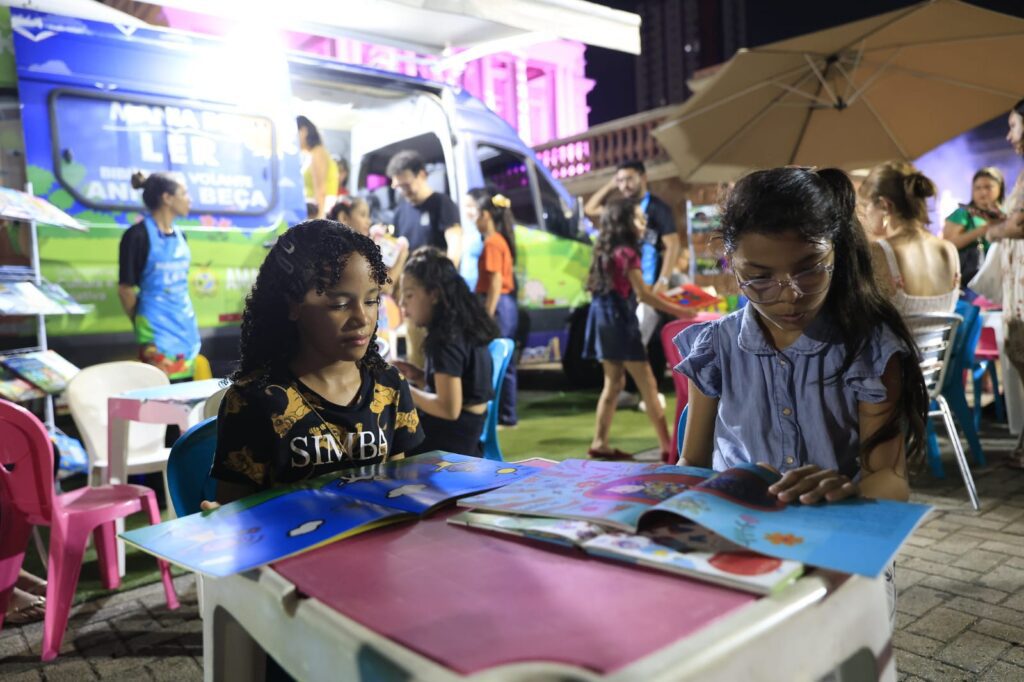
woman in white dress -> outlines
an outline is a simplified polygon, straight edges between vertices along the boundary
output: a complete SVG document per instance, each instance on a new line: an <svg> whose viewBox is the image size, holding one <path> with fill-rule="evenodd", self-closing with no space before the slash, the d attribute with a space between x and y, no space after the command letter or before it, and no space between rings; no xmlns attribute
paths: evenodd
<svg viewBox="0 0 1024 682"><path fill-rule="evenodd" d="M990 241L1003 241L1000 250L1003 277L1003 316L1005 339L1003 351L1020 375L1024 378L1024 173L1020 173L1007 200L1005 218L989 226L988 237ZM1024 98L1011 109L1008 118L1009 131L1006 138L1018 155L1024 157ZM1024 469L1024 449L1021 442L1024 438L1023 433L1008 463L1013 468Z"/></svg>
<svg viewBox="0 0 1024 682"><path fill-rule="evenodd" d="M873 239L872 256L876 281L904 316L925 313L949 313L953 311L959 298L960 271L958 251L952 243L932 234L926 227L929 221L926 200L936 194L935 184L909 163L892 161L874 167L860 187L858 194L859 207L865 228Z"/></svg>

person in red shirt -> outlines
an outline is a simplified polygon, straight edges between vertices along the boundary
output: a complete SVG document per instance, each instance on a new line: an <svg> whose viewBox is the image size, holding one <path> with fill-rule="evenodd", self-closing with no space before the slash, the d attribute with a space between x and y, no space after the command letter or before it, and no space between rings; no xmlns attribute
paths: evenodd
<svg viewBox="0 0 1024 682"><path fill-rule="evenodd" d="M476 203L478 210L476 225L483 239L482 251L478 260L478 277L475 292L482 297L487 313L495 319L502 337L515 340L518 327L518 309L516 301L516 284L514 275L515 251L514 223L510 200L501 194L478 188L469 191L469 195ZM509 364L503 381L499 403L498 424L513 426L517 423L516 401L517 381L515 357Z"/></svg>

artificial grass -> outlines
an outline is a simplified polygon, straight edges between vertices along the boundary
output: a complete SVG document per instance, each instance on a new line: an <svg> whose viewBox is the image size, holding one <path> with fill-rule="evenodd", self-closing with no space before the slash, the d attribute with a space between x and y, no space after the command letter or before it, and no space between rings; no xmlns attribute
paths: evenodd
<svg viewBox="0 0 1024 682"><path fill-rule="evenodd" d="M498 435L504 457L508 460L517 460L532 457L543 457L560 461L571 458L586 458L595 427L595 413L599 391L574 391L570 392L546 392L542 395L521 394L518 406L519 425L501 430ZM654 430L646 414L631 408L618 410L614 416L610 433L610 445L624 451L634 453L659 447ZM673 431L671 422L675 414L675 396L667 393L665 411L669 433Z"/></svg>
<svg viewBox="0 0 1024 682"><path fill-rule="evenodd" d="M595 425L595 412L599 391L525 391L521 393L518 407L519 425L498 432L504 458L511 461L534 457L543 457L560 461L571 458L586 458ZM614 417L611 430L611 446L634 453L658 447L657 439L646 414L631 408L618 410ZM132 589L157 581L159 577L155 558L129 545L126 549L126 573L118 590ZM113 592L102 587L95 547L91 543L85 555L74 604L109 595ZM45 576L46 571L31 541L25 559L24 568L36 575ZM147 524L145 514L139 513L126 518L126 528L130 530ZM667 393L665 412L668 417L670 435L672 431L671 421L675 413L675 396ZM172 575L181 575L187 572L172 565ZM48 540L48 529L41 528L44 540ZM164 521L171 517L164 509Z"/></svg>

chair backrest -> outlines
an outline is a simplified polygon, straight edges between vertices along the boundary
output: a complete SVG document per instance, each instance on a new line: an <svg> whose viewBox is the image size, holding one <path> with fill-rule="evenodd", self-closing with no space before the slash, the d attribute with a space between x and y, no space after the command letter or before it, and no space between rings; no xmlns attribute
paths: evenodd
<svg viewBox="0 0 1024 682"><path fill-rule="evenodd" d="M682 460L682 455L685 431L688 414L688 405L681 410L677 424L676 435L676 446L678 457L677 461Z"/></svg>
<svg viewBox="0 0 1024 682"><path fill-rule="evenodd" d="M950 361L951 365L945 376L943 387L947 387L952 382L958 380L962 381L962 371L972 367L974 362L974 355L981 335L983 324L980 308L968 302L962 300L957 302L955 313L961 316L962 320L956 332Z"/></svg>
<svg viewBox="0 0 1024 682"><path fill-rule="evenodd" d="M23 407L0 399L0 507L11 507L7 513L17 512L31 519L50 520L53 505L54 487L53 455L52 444L45 427L37 417ZM5 520L0 517L0 529ZM6 516L5 512L0 512L0 516Z"/></svg>
<svg viewBox="0 0 1024 682"><path fill-rule="evenodd" d="M215 453L217 438L217 417L211 417L193 426L178 439L172 447L167 461L166 480L171 502L176 514L180 517L199 512L202 500L214 500L216 495L216 481L209 476Z"/></svg>
<svg viewBox="0 0 1024 682"><path fill-rule="evenodd" d="M660 336L666 362L670 369L674 369L683 359L673 340L684 329L696 323L692 320L680 319L668 322L661 329ZM686 404L688 396L688 385L686 377L676 372L672 372L673 380L677 395L677 400L682 401L682 405Z"/></svg>
<svg viewBox="0 0 1024 682"><path fill-rule="evenodd" d="M488 347L492 362L492 386L495 398L488 402L485 422L480 441L484 444L484 457L490 459L502 460L502 457L497 442L497 424L501 389L506 371L514 353L515 345L514 340L507 338L498 338L491 341Z"/></svg>
<svg viewBox="0 0 1024 682"><path fill-rule="evenodd" d="M108 398L130 390L168 385L170 380L161 370L151 365L133 361L118 361L91 366L83 369L67 384L66 396L73 419L89 455L91 465L106 465L108 448L107 434L108 416ZM132 451L149 452L158 447L163 447L166 430L166 425L134 423L129 424L128 436L130 464Z"/></svg>
<svg viewBox="0 0 1024 682"><path fill-rule="evenodd" d="M955 341L962 318L956 314L947 314L933 313L907 316L905 320L912 333L920 354L920 365L929 397L933 399L941 393L954 350Z"/></svg>
<svg viewBox="0 0 1024 682"><path fill-rule="evenodd" d="M225 387L212 394L203 404L203 419L207 419L218 416L220 405L229 387Z"/></svg>

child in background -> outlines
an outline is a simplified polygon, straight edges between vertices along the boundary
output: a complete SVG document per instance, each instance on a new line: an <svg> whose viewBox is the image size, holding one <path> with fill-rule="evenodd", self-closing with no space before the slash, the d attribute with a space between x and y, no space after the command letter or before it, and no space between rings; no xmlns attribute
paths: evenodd
<svg viewBox="0 0 1024 682"><path fill-rule="evenodd" d="M422 247L413 253L406 264L400 287L402 308L406 319L428 330L424 345L425 366L422 370L408 363L395 362L413 385L412 394L426 437L415 453L437 449L472 456L480 456L480 439L486 415L487 402L494 397L491 384L492 366L488 345L500 333L494 321L486 312L478 297L472 293L452 262L436 247Z"/></svg>
<svg viewBox="0 0 1024 682"><path fill-rule="evenodd" d="M907 459L921 455L928 401L912 337L895 307L878 289L873 277L868 242L855 216L855 193L843 171L779 168L751 173L739 182L727 199L719 234L748 306L719 320L685 329L674 340L684 359L676 369L689 377L689 412L682 455L686 464L722 470L744 462L766 463L784 475L771 489L783 502L835 501L855 494L900 500L908 499Z"/></svg>
<svg viewBox="0 0 1024 682"><path fill-rule="evenodd" d="M483 248L478 261L478 277L475 290L482 298L486 312L496 320L501 337L516 340L519 313L516 301L516 284L514 276L514 268L516 257L514 223L510 200L502 194L492 194L489 190L477 188L467 193L477 201L476 225L483 239ZM518 422L516 409L517 377L514 356L504 376L499 403L498 423L507 426L513 426Z"/></svg>
<svg viewBox="0 0 1024 682"><path fill-rule="evenodd" d="M329 220L313 220L296 225L278 239L260 269L243 314L239 367L219 409L217 450L211 474L218 481L217 502L225 503L258 491L332 472L376 465L415 449L424 437L408 386L397 370L385 363L377 352L375 331L382 288L388 281L379 250L369 238ZM204 509L216 508L217 503L203 502Z"/></svg>
<svg viewBox="0 0 1024 682"><path fill-rule="evenodd" d="M587 319L583 356L601 360L604 376L604 385L598 402L595 434L588 453L591 457L631 458L631 454L609 447L608 437L619 393L625 386L625 372L629 372L638 388L649 418L657 434L664 462L668 460L671 446L662 408L657 396L657 385L652 371L648 363L636 313L638 300L676 317L692 317L692 312L655 294L643 280L637 244L646 227L646 217L637 200L621 199L606 204L600 220L600 231L593 250L593 257L587 286L593 297Z"/></svg>

